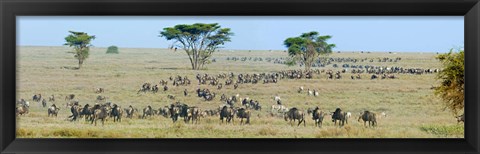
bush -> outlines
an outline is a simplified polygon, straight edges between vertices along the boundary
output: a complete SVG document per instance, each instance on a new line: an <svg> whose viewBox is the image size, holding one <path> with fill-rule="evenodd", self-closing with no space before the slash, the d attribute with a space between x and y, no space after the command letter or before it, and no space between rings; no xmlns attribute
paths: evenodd
<svg viewBox="0 0 480 154"><path fill-rule="evenodd" d="M452 135L459 135L459 136L463 135L464 131L464 129L463 125L451 125L447 126L433 125L427 125L420 127L421 130L429 133L432 134L440 136L444 136L446 137Z"/></svg>
<svg viewBox="0 0 480 154"><path fill-rule="evenodd" d="M109 54L119 54L118 47L116 46L112 46L108 47L108 48L106 53Z"/></svg>

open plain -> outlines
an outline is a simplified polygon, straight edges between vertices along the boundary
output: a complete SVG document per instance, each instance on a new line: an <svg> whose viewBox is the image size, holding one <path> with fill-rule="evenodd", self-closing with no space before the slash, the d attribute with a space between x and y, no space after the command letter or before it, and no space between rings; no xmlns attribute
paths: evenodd
<svg viewBox="0 0 480 154"><path fill-rule="evenodd" d="M24 99L30 102L29 113L17 116L17 137L22 138L464 138L464 124L457 122L454 115L447 110L443 110L442 104L431 88L439 83L435 78L436 73L412 74L395 73L395 79L370 79L371 74L361 73L361 79L350 79L350 68L343 74L341 79L327 79L326 73L314 74L313 79L281 79L276 83L239 84L236 90L232 85L226 86L219 90L216 86L199 85L195 77L198 73L214 75L232 72L236 75L240 73L269 73L287 70L305 69L299 66L288 66L267 61L266 59L287 58L287 53L283 51L231 50L222 50L213 54L214 63L207 64L205 70L192 70L187 55L181 50L135 48L119 48L120 54L105 54L106 48L93 47L88 58L81 69L71 69L77 67L77 62L69 52L72 48L62 47L42 47L22 46L17 48L17 99ZM201 118L198 124L184 123L182 119L174 123L170 118L157 115L143 119L138 117L142 114L142 109L149 105L156 109L166 106L178 101L203 110L215 110L225 103L219 99L223 93L228 97L238 94L240 98L248 98L259 101L263 110L251 110L251 124L241 125L239 119L235 118L233 123L221 123L219 116L208 116ZM334 62L326 67L315 67L311 69L342 71L342 64L357 65L368 65L388 67L396 66L406 68L439 69L442 65L435 59L436 53L406 52L353 52L344 51L331 54L329 58L343 58L368 59L363 62ZM107 97L107 101L125 108L131 105L139 111L132 119L123 117L121 122L114 122L110 117L103 126L98 123L96 127L83 119L71 122L67 117L72 114L64 99L68 94L75 94L80 105L95 104L98 94ZM277 95L281 97L283 105L290 108L296 107L306 112L308 108L318 107L323 111L329 113L338 108L353 113L347 124L342 127L334 126L330 116L326 116L321 128L315 127L310 114L306 118L306 126L293 126L278 113L271 113L271 106L277 103L272 99ZM377 127L365 127L363 123L357 121L359 113L366 110L377 113ZM163 92L163 85L158 92L137 93L144 82L158 84L162 79L168 81L168 90ZM216 93L216 97L211 101L206 101L195 93L197 88L207 88ZM173 86L168 77L186 76L193 82L187 86ZM31 99L34 94L40 94L48 100L46 108ZM57 117L48 117L47 108L55 103L60 109ZM377 62L379 58L402 58L396 62ZM319 96L308 95L308 89L318 90ZM247 60L230 61L231 57L246 57ZM95 93L95 88L105 88L104 92L99 94ZM56 96L56 101L48 101L50 95ZM187 97L183 95L184 88L190 93ZM168 99L168 95L174 95L176 100ZM304 91L298 92L300 86L304 86ZM388 116L379 116L383 111ZM332 67L334 63L340 66L336 68ZM257 57L263 60L253 61ZM222 84L226 79L219 79Z"/></svg>

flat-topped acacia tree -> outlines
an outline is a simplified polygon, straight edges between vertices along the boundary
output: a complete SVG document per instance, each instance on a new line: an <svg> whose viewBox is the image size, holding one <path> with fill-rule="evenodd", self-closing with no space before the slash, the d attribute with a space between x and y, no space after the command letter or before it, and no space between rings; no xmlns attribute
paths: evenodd
<svg viewBox="0 0 480 154"><path fill-rule="evenodd" d="M293 57L291 63L299 62L303 62L305 65L305 70L309 70L313 63L319 56L323 55L327 55L332 53L332 48L334 48L336 44L328 44L327 41L333 36L326 35L321 37L318 32L312 31L313 32L304 33L298 37L292 37L288 38L284 41L284 45L288 48L288 52L289 56Z"/></svg>
<svg viewBox="0 0 480 154"><path fill-rule="evenodd" d="M85 59L87 59L89 55L89 50L92 45L91 46L91 41L95 39L95 36L91 36L84 32L80 32L70 31L68 32L72 34L70 34L66 37L65 38L66 43L63 45L68 45L69 47L73 47L75 51L72 53L74 53L74 57L78 60L79 69L80 69Z"/></svg>
<svg viewBox="0 0 480 154"><path fill-rule="evenodd" d="M176 25L173 27L167 27L162 30L159 37L163 37L169 40L174 40L176 46L184 50L187 54L189 58L193 70L198 70L208 63L213 53L218 49L226 42L231 42L230 38L233 34L229 28L223 28L217 23L208 24L202 23L196 23L191 25L183 24Z"/></svg>

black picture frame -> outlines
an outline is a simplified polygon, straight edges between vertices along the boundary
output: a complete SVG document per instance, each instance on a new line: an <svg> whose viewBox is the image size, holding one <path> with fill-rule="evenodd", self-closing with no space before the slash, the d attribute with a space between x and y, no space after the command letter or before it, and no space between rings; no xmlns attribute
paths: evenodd
<svg viewBox="0 0 480 154"><path fill-rule="evenodd" d="M0 153L68 153L107 153L243 153L389 153L458 153L467 154L479 153L480 149L479 134L479 110L478 76L480 61L479 53L480 41L480 5L478 0L227 0L205 0L201 1L189 0L0 0L0 33L1 37L0 68L1 75L0 83L1 87L0 98ZM420 15L436 16L441 15L465 16L465 78L466 82L465 99L465 139L459 139L15 139L15 102L16 46L16 17L25 15L40 16L112 15L116 16L133 15L221 15L275 15L351 15L355 16L364 15L409 15L413 16Z"/></svg>

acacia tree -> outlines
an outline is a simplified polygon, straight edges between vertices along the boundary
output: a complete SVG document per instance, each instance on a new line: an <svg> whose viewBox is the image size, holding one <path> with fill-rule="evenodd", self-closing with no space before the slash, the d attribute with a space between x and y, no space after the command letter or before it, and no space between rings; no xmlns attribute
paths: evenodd
<svg viewBox="0 0 480 154"><path fill-rule="evenodd" d="M192 25L181 24L171 27L164 28L160 33L160 37L164 37L168 40L174 40L176 46L184 50L187 54L189 58L193 70L197 70L203 67L205 64L210 62L210 58L214 52L218 49L226 42L231 42L230 37L234 34L230 32L230 28L223 28L217 23L208 24L202 23L196 23Z"/></svg>
<svg viewBox="0 0 480 154"><path fill-rule="evenodd" d="M442 64L444 68L437 74L436 78L442 81L439 86L435 88L435 95L440 96L444 103L445 109L450 109L453 113L457 115L458 111L463 110L464 106L464 52L463 50L457 53L451 51L445 54L441 54L436 57Z"/></svg>
<svg viewBox="0 0 480 154"><path fill-rule="evenodd" d="M73 47L75 51L71 53L74 53L74 57L78 60L79 67L78 68L80 69L85 59L87 59L89 55L89 50L91 46L92 46L90 42L95 39L95 36L91 36L84 32L82 32L68 31L72 34L70 34L66 37L65 38L66 43L63 45L68 45L69 47Z"/></svg>
<svg viewBox="0 0 480 154"><path fill-rule="evenodd" d="M318 32L312 31L313 32L304 33L298 37L294 37L288 38L284 41L284 45L288 48L288 52L289 56L293 57L292 61L290 62L291 66L297 62L303 62L305 65L305 70L309 70L313 63L319 56L323 55L327 55L332 53L332 48L334 48L336 44L328 44L327 42L332 36L328 35L320 36Z"/></svg>

